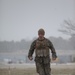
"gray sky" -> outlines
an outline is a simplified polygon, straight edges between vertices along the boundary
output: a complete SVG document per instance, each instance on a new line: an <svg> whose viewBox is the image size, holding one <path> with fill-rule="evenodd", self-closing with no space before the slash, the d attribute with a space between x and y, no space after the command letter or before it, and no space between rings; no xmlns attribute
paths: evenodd
<svg viewBox="0 0 75 75"><path fill-rule="evenodd" d="M46 37L53 36L58 37L60 36L64 38L68 38L69 37L61 34L63 33L59 33L58 30L60 28L60 24L62 24L64 20L69 20L67 19L73 20L74 18L74 0L0 0L0 40L9 40L7 41L13 40L18 41L16 40L27 39L31 39L36 36L37 36L37 32L39 28L44 28L46 32L46 36L45 34Z"/></svg>

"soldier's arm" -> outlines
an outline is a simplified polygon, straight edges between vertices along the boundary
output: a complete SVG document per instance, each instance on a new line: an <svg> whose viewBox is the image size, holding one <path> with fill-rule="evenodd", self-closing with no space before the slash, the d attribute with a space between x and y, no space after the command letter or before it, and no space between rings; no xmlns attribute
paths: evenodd
<svg viewBox="0 0 75 75"><path fill-rule="evenodd" d="M33 41L30 47L28 54L28 59L30 56L31 58L34 52L35 46L35 42L37 41Z"/></svg>
<svg viewBox="0 0 75 75"><path fill-rule="evenodd" d="M52 58L55 58L56 60L57 57L55 49L51 41L49 40L48 39L49 45L50 50L51 48Z"/></svg>

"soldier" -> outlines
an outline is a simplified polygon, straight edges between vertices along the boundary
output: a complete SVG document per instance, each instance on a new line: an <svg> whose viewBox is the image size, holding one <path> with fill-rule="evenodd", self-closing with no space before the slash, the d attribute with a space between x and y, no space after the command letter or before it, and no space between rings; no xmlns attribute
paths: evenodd
<svg viewBox="0 0 75 75"><path fill-rule="evenodd" d="M55 49L51 41L44 37L45 33L44 29L39 29L38 31L38 35L39 37L35 40L33 41L30 47L28 55L28 57L31 61L33 58L32 56L35 50L35 61L37 73L39 73L39 75L51 75L50 61L50 52L49 52L51 49L52 56L52 60L56 60L57 56L55 50Z"/></svg>

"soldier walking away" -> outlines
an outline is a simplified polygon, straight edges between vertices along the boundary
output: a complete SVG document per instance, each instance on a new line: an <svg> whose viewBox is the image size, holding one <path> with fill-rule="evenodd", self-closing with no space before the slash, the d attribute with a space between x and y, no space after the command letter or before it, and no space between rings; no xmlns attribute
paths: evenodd
<svg viewBox="0 0 75 75"><path fill-rule="evenodd" d="M28 57L31 61L33 58L32 56L35 50L35 61L37 73L40 75L51 75L50 61L51 60L50 57L50 51L51 49L52 56L52 60L56 60L57 56L55 50L55 49L51 41L48 39L44 37L45 33L44 29L39 29L38 32L38 38L32 42L32 43L29 50Z"/></svg>

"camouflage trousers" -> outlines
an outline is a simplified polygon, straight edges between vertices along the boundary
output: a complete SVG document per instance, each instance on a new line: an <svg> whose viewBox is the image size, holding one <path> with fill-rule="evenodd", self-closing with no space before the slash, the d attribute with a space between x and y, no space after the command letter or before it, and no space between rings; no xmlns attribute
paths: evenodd
<svg viewBox="0 0 75 75"><path fill-rule="evenodd" d="M37 57L35 58L36 70L38 74L39 72L39 75L51 75L50 60L50 58L48 57Z"/></svg>

